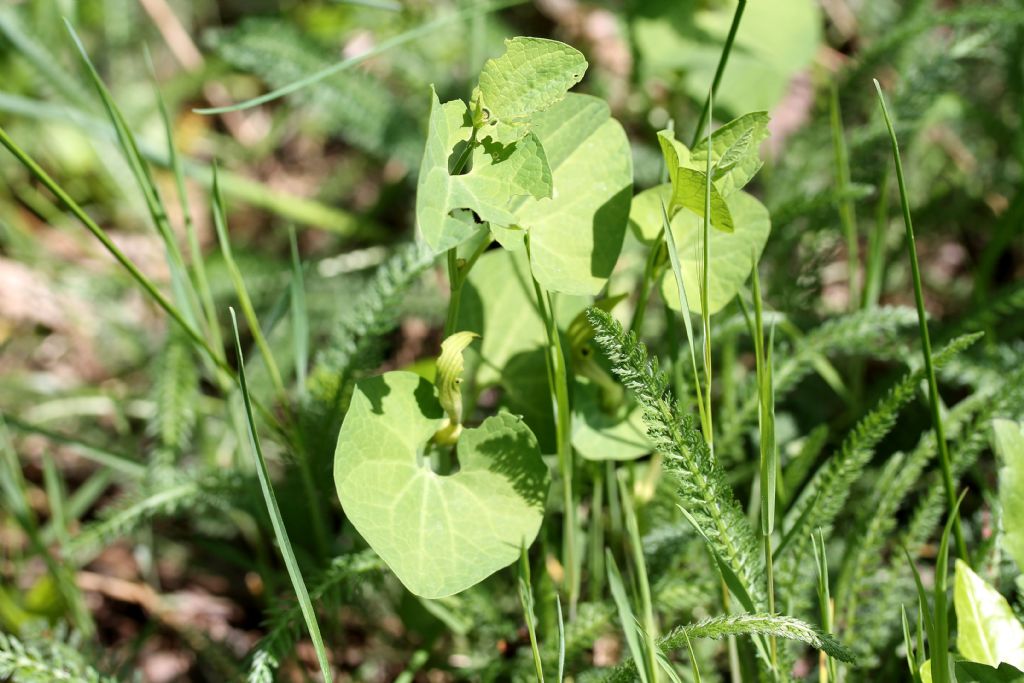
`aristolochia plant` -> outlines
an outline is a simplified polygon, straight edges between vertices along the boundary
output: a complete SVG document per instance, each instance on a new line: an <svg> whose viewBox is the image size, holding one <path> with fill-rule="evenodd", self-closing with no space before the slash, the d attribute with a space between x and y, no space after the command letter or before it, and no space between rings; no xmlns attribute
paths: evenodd
<svg viewBox="0 0 1024 683"><path fill-rule="evenodd" d="M709 268L707 298L710 314L734 299L765 244L771 226L766 208L742 190L761 166L758 147L767 134L767 114L748 114L717 130L705 146L690 151L668 131L658 133L670 182L642 192L631 203L632 165L628 139L601 99L566 92L582 79L588 64L577 50L556 41L518 37L507 42L505 55L487 62L469 101L442 102L434 92L416 199L417 236L435 254L447 253L452 296L435 386L417 375L393 371L358 383L338 441L334 478L348 519L412 592L428 598L457 593L516 560L520 547L531 545L541 525L549 478L539 453L556 452L563 509L563 582L573 610L578 596L580 559L573 483L577 455L588 461L633 460L655 450L637 403L613 379L610 367L597 359L585 310L592 303L609 311L622 297L593 298L606 287L619 256L628 224L657 257L664 215L669 215L684 289L693 312L700 312L702 268ZM500 386L504 410L476 427L462 427L463 351L473 356L472 390ZM650 282L660 281L667 302L679 311L679 290L661 252ZM705 206L710 206L709 261L701 258ZM503 249L486 251L495 240Z"/></svg>

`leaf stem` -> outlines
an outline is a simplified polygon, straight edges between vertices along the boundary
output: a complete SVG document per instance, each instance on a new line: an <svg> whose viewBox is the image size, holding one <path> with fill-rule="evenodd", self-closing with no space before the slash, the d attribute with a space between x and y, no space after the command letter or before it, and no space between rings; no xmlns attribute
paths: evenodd
<svg viewBox="0 0 1024 683"><path fill-rule="evenodd" d="M548 346L545 357L556 425L556 440L557 456L562 483L562 493L564 509L563 528L563 567L569 602L569 620L575 619L580 583L578 573L576 538L576 508L572 492L573 460L571 440L571 416L569 404L568 372L550 294L539 283L530 271L540 314L544 323ZM526 249L529 257L529 234L527 234Z"/></svg>
<svg viewBox="0 0 1024 683"><path fill-rule="evenodd" d="M699 140L702 131L706 122L711 114L712 100L713 96L717 91L724 73L746 4L746 0L739 0L715 73L709 94L704 104L698 120L690 147L694 148Z"/></svg>
<svg viewBox="0 0 1024 683"><path fill-rule="evenodd" d="M947 499L949 514L953 516L952 522L958 556L965 562L970 563L957 508L957 500L951 466L940 409L936 377L933 362L919 266L908 198L897 138L879 82L874 80L883 117L890 137L906 233L906 243L911 266L923 356L928 383L931 414L940 460L943 483Z"/></svg>

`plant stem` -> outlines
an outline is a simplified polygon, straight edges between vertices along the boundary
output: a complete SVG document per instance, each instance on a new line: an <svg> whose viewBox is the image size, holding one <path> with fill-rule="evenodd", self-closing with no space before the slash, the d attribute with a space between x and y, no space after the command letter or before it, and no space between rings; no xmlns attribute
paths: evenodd
<svg viewBox="0 0 1024 683"><path fill-rule="evenodd" d="M543 289L531 273L539 311L544 323L548 346L545 357L556 425L556 437L557 457L561 476L564 511L563 532L563 567L569 602L569 618L574 620L578 601L579 585L576 540L576 509L572 490L573 464L571 438L571 415L569 407L568 372L551 301L550 293ZM529 257L529 235L527 235L526 249Z"/></svg>
<svg viewBox="0 0 1024 683"><path fill-rule="evenodd" d="M890 137L906 233L907 248L911 266L924 362L928 383L931 414L940 460L944 488L947 499L949 514L953 516L952 522L958 557L969 564L969 557L963 535L957 507L957 501L947 444L945 439L936 379L933 362L922 289L921 277L909 204L898 144L892 121L879 83L876 79L874 82L885 123Z"/></svg>
<svg viewBox="0 0 1024 683"><path fill-rule="evenodd" d="M834 155L835 179L840 197L839 202L839 219L846 238L847 255L849 308L853 311L860 307L861 301L859 279L859 250L855 209L852 197L850 195L850 170L848 154L843 132L838 90L834 81L830 88L829 113Z"/></svg>
<svg viewBox="0 0 1024 683"><path fill-rule="evenodd" d="M746 4L746 0L739 0L716 70L708 97L705 102L698 120L690 147L694 148L699 140L701 132L711 113L713 94L718 90L739 26Z"/></svg>
<svg viewBox="0 0 1024 683"><path fill-rule="evenodd" d="M655 683L659 680L659 669L656 656L656 643L658 639L658 626L655 618L650 586L633 498L626 483L621 477L617 477L617 482L620 489L627 532L640 598L646 640L648 645L645 650L648 660L647 664L651 680Z"/></svg>
<svg viewBox="0 0 1024 683"><path fill-rule="evenodd" d="M701 287L701 315L703 324L705 392L707 428L705 435L712 458L714 457L714 433L711 401L712 397L711 337L709 305L709 280L711 213L711 198L712 148L710 124L709 120L707 135L707 153L705 187L705 200L703 228ZM707 110L710 116L713 105L713 89L708 93ZM723 55L723 61L728 52L728 46ZM738 13L742 12L742 1Z"/></svg>

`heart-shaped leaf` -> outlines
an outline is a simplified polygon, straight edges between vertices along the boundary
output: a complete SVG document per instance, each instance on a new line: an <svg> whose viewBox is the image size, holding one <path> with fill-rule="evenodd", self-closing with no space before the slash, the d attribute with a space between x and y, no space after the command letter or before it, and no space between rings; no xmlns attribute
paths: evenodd
<svg viewBox="0 0 1024 683"><path fill-rule="evenodd" d="M606 102L593 97L570 93L564 99L532 118L531 129L541 142L552 172L554 190L551 198L518 197L512 203L519 225L529 231L533 272L540 284L550 291L579 295L594 295L602 288L613 270L622 246L632 193L632 160L629 143L622 126L611 116Z"/></svg>
<svg viewBox="0 0 1024 683"><path fill-rule="evenodd" d="M430 441L444 421L444 412L431 383L409 372L390 372L358 383L339 435L334 464L335 485L347 518L412 593L430 599L458 593L518 559L521 546L531 544L540 528L550 478L533 434L519 418L504 412L488 418L478 427L463 430L457 444L458 472L445 476L433 471L426 451Z"/></svg>
<svg viewBox="0 0 1024 683"><path fill-rule="evenodd" d="M465 220L464 210L471 210L483 221L501 225L512 225L516 219L510 209L513 198L518 196L551 197L552 179L545 152L535 135L527 134L516 142L504 145L490 141L474 145L468 152L465 146L470 141L472 128L465 103L458 99L442 105L433 90L428 134L417 187L416 214L420 235L436 253L456 246L473 235L478 227L475 222ZM468 153L471 157L470 171L459 174L451 174L449 157Z"/></svg>
<svg viewBox="0 0 1024 683"><path fill-rule="evenodd" d="M726 198L737 229L731 234L716 230L710 231L710 251L708 300L710 312L715 313L732 300L751 272L752 256L758 259L766 243L771 227L768 211L755 197L741 190ZM684 208L671 221L689 306L692 312L700 313L699 281L699 269L702 257L698 244L704 234L702 218ZM630 224L639 239L651 244L657 239L663 224L662 202L668 203L672 186L665 184L644 191L634 198L630 216ZM678 290L672 272L667 272L661 281L661 291L667 303L676 310L680 310Z"/></svg>
<svg viewBox="0 0 1024 683"><path fill-rule="evenodd" d="M954 594L954 604L957 617L957 649L966 659L995 667L1002 661L1019 668L1024 668L1024 628L1003 596L973 571L968 564L957 558Z"/></svg>

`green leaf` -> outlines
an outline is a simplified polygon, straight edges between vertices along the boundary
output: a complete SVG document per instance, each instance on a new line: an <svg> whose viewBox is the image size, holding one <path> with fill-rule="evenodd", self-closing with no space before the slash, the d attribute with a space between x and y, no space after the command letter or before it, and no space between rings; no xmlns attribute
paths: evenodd
<svg viewBox="0 0 1024 683"><path fill-rule="evenodd" d="M596 461L611 460L620 461L633 460L651 452L653 448L646 435L646 429L639 406L629 401L609 409L602 404L601 388L597 383L581 379L575 385L573 396L572 444L583 458Z"/></svg>
<svg viewBox="0 0 1024 683"><path fill-rule="evenodd" d="M658 137L670 178L671 193L666 197L669 216L674 217L683 208L688 209L701 218L704 218L707 184L705 172L687 166L683 156L684 146L674 139L672 131L660 131ZM732 233L735 228L729 207L713 182L711 188L711 225L720 231Z"/></svg>
<svg viewBox="0 0 1024 683"><path fill-rule="evenodd" d="M710 249L708 301L710 312L715 313L731 301L750 274L752 265L751 253L759 259L771 229L770 220L767 209L752 195L741 191L729 196L727 201L736 224L736 231L728 234L718 230L709 232ZM681 210L670 222L679 257L686 293L697 292L700 284L699 271L701 259L698 244L703 234L702 218L688 210ZM630 216L631 226L640 240L650 243L657 239L663 223L661 203L668 201L671 189L667 183L641 192L634 198ZM672 273L666 272L661 281L662 296L674 310L680 310L679 295ZM687 295L687 302L694 313L700 313L700 297Z"/></svg>
<svg viewBox="0 0 1024 683"><path fill-rule="evenodd" d="M513 198L524 195L538 198L551 197L552 178L545 151L536 137L529 134L513 144L503 145L494 142L473 145L471 151L471 169L467 173L452 175L449 159L467 153L465 145L469 144L472 132L465 103L458 99L441 105L436 93L432 91L432 103L427 140L421 165L416 198L416 214L419 230L423 238L436 253L446 250L470 238L479 227L475 222L466 220L459 210L472 210L483 221L505 226L515 224L516 218L510 211Z"/></svg>
<svg viewBox="0 0 1024 683"><path fill-rule="evenodd" d="M531 116L550 107L564 98L567 91L582 79L588 65L582 53L570 46L555 40L524 37L517 37L505 41L506 51L502 56L487 61L481 71L477 93L484 120L481 137L491 136L498 141L507 142L516 140L528 131Z"/></svg>
<svg viewBox="0 0 1024 683"><path fill-rule="evenodd" d="M445 477L434 472L429 464L428 443L445 419L433 385L421 377L408 372L391 372L358 382L339 436L334 465L335 484L344 510L351 523L412 593L427 598L438 598L460 592L518 559L521 546L530 546L540 528L550 478L532 433L517 417L504 413L488 418L478 427L464 430L457 443L458 471Z"/></svg>
<svg viewBox="0 0 1024 683"><path fill-rule="evenodd" d="M1002 545L1017 564L1019 570L1024 572L1024 429L1020 424L1004 419L997 419L992 422L994 437L994 447L1001 461L999 473L999 499L1002 512Z"/></svg>
<svg viewBox="0 0 1024 683"><path fill-rule="evenodd" d="M1024 628L1003 596L979 576L964 562L958 559L956 563L954 602L958 625L957 648L960 654L968 660L992 666L1005 662L1019 668L1024 667Z"/></svg>
<svg viewBox="0 0 1024 683"><path fill-rule="evenodd" d="M554 192L551 198L518 197L512 202L519 225L529 231L533 275L549 291L578 295L594 295L602 288L613 270L621 249L627 223L632 192L632 159L629 142L621 125L611 116L606 102L590 96L569 94L564 99L532 119L532 130L542 145L552 172Z"/></svg>
<svg viewBox="0 0 1024 683"><path fill-rule="evenodd" d="M760 143L769 136L768 126L769 118L767 112L753 112L740 117L714 131L711 137L711 154L713 182L714 186L723 197L727 197L747 184L763 165L759 152ZM705 170L708 154L706 144L700 144L692 151L688 167L698 170Z"/></svg>
<svg viewBox="0 0 1024 683"><path fill-rule="evenodd" d="M1024 672L1006 663L999 664L998 668L974 662L954 659L951 666L955 673L957 683L1024 683ZM931 668L931 660L929 659L922 664L919 672L922 683L932 683Z"/></svg>

